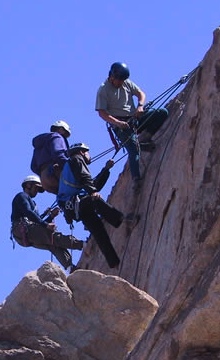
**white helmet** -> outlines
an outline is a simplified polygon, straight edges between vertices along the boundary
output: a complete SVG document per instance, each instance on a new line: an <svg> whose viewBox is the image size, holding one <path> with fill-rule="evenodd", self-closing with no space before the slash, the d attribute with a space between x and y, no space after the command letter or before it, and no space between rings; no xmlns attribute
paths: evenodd
<svg viewBox="0 0 220 360"><path fill-rule="evenodd" d="M76 151L81 150L85 151L89 151L89 147L84 143L76 143L72 145L71 145L68 150L68 152L69 156L70 156L76 152Z"/></svg>
<svg viewBox="0 0 220 360"><path fill-rule="evenodd" d="M24 184L28 182L34 182L37 187L38 187L38 191L42 193L44 192L44 190L42 186L40 178L36 175L28 175L23 181L21 185L22 185L22 188Z"/></svg>
<svg viewBox="0 0 220 360"><path fill-rule="evenodd" d="M70 127L66 122L62 120L57 120L59 121L55 121L51 126L50 131L52 132L56 129L54 128L58 128L63 127L66 131L68 134L69 137L71 135L71 131Z"/></svg>

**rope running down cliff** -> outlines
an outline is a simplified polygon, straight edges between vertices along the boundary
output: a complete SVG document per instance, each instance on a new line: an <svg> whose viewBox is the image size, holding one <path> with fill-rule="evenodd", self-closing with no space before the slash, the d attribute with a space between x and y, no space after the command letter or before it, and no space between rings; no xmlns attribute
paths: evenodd
<svg viewBox="0 0 220 360"><path fill-rule="evenodd" d="M153 196L153 193L156 183L165 155L171 140L180 125L180 120L183 114L185 104L182 103L180 107L180 113L175 124L175 126L170 134L169 138L165 147L156 173L149 197L147 205L145 220L143 227L143 229L145 229L146 229L148 218L149 211L151 200ZM143 246L144 238L144 230L143 230L142 236L141 239L139 252L138 256L137 265L135 271L134 279L133 284L138 287L140 283L137 283L137 279L140 261ZM189 94L187 94L187 99L189 96ZM196 69L196 71L199 67L199 65ZM187 102L185 99L185 103Z"/></svg>

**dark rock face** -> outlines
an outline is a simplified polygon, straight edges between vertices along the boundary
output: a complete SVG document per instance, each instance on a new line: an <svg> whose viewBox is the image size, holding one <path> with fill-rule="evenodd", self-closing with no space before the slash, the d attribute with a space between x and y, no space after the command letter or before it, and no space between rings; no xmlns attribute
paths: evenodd
<svg viewBox="0 0 220 360"><path fill-rule="evenodd" d="M181 359L182 360L215 360L220 359L220 349L205 348L202 348L198 349L190 350L186 351L186 352Z"/></svg>

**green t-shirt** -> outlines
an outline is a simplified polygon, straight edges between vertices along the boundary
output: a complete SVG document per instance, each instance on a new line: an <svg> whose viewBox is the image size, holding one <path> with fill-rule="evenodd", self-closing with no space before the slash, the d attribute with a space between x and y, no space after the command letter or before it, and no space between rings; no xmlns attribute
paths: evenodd
<svg viewBox="0 0 220 360"><path fill-rule="evenodd" d="M96 105L95 110L105 110L109 115L116 116L132 116L136 109L133 98L133 95L137 96L137 95L140 90L140 88L134 83L131 80L127 79L120 88L115 88L107 79L99 88L97 94L96 101Z"/></svg>

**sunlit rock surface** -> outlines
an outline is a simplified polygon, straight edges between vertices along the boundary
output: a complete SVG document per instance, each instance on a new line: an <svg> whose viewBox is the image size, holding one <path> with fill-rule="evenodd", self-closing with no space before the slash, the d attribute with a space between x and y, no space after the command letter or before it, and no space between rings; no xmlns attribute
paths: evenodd
<svg viewBox="0 0 220 360"><path fill-rule="evenodd" d="M36 272L27 275L7 299L5 303L0 309L0 359L20 359L73 360L214 360L220 359L220 284L219 280L220 254L220 145L220 28L214 31L213 43L193 75L179 94L167 104L170 115L164 125L155 136L156 148L152 153L143 152L141 158L141 172L143 176L143 183L139 193L134 193L127 163L111 193L108 200L126 215L130 214L131 221L125 221L117 230L106 224L108 232L121 260L119 269L109 269L94 240L90 239L78 265L87 271L78 271L66 279L65 275L58 266L45 265Z"/></svg>
<svg viewBox="0 0 220 360"><path fill-rule="evenodd" d="M39 359L68 360L77 359L81 360L94 359L122 359L136 344L154 316L158 308L157 302L143 291L136 288L117 276L105 275L95 271L79 270L67 277L57 264L46 262L41 268L36 271L27 274L8 297L0 310L0 359L8 358L23 359Z"/></svg>

